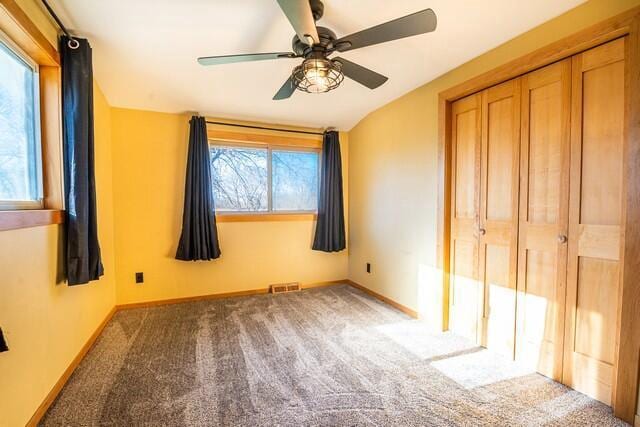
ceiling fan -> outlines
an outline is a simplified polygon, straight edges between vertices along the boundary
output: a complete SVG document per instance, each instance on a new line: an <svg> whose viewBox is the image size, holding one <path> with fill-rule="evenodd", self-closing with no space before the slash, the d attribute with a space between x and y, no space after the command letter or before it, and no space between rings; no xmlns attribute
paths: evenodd
<svg viewBox="0 0 640 427"><path fill-rule="evenodd" d="M323 16L324 6L321 0L276 0L296 32L292 44L292 52L280 52L202 57L197 60L202 65L216 65L240 62L255 61L285 58L304 58L302 64L294 68L291 75L274 96L274 100L288 99L296 89L311 93L323 93L337 88L343 80L345 76L371 89L375 89L387 81L387 77L340 57L328 58L335 52L343 52L434 31L437 25L436 15L430 8L339 38L328 28L316 26L316 22Z"/></svg>

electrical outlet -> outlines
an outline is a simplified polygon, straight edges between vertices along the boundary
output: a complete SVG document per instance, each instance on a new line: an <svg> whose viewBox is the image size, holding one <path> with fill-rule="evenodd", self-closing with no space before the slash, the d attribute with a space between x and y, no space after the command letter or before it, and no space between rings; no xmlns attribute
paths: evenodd
<svg viewBox="0 0 640 427"><path fill-rule="evenodd" d="M144 282L144 276L143 272L136 272L135 275L135 282L136 284L140 284Z"/></svg>
<svg viewBox="0 0 640 427"><path fill-rule="evenodd" d="M366 271L367 273L371 273L371 265L370 263L366 263Z"/></svg>

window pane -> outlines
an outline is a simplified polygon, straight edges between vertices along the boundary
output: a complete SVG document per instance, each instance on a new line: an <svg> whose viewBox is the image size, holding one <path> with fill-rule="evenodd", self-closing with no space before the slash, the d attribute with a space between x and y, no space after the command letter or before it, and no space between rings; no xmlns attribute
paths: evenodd
<svg viewBox="0 0 640 427"><path fill-rule="evenodd" d="M213 192L217 211L244 211L251 212L268 210L267 149L261 149L238 147L229 147L211 146Z"/></svg>
<svg viewBox="0 0 640 427"><path fill-rule="evenodd" d="M36 141L36 123L34 79L36 75L31 68L4 45L0 41L0 200L9 201L26 201L39 199L38 188L38 145Z"/></svg>
<svg viewBox="0 0 640 427"><path fill-rule="evenodd" d="M319 160L318 153L314 152L290 151L272 151L272 176L273 209L279 211L317 211L318 183L318 166Z"/></svg>

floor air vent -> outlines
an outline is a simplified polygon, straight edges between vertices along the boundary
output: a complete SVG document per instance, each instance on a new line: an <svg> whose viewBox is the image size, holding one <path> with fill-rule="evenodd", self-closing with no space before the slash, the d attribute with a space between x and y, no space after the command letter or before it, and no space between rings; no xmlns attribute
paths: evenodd
<svg viewBox="0 0 640 427"><path fill-rule="evenodd" d="M292 283L278 284L270 285L270 292L273 293L283 293L287 292L300 291L301 287L299 283L296 282Z"/></svg>

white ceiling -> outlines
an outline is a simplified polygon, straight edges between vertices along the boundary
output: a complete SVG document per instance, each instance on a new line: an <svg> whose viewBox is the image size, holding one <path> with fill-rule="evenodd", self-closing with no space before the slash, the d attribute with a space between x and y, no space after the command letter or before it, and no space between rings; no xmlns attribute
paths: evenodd
<svg viewBox="0 0 640 427"><path fill-rule="evenodd" d="M300 60L288 59L207 67L200 66L195 59L200 56L285 51L290 51L294 31L274 0L51 0L52 5L69 27L78 34L88 37L93 47L95 76L111 106L168 112L198 111L202 115L317 127L334 126L347 131L370 112L477 56L578 5L585 0L325 0L325 14L318 24L331 28L339 37L426 8L432 8L438 16L438 29L432 33L343 53L344 57L389 77L389 81L376 90L370 90L348 79L336 90L325 94L307 94L297 91L289 100L271 101L274 95Z"/></svg>

